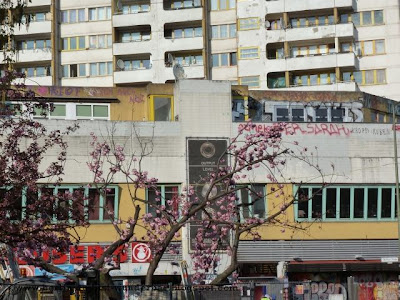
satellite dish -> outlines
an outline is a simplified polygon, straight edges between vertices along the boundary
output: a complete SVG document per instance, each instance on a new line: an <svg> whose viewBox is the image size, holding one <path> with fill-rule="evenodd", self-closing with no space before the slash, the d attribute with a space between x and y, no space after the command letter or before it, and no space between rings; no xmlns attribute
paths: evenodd
<svg viewBox="0 0 400 300"><path fill-rule="evenodd" d="M118 11L122 11L122 5L120 0L117 0L116 5L116 6L118 10Z"/></svg>
<svg viewBox="0 0 400 300"><path fill-rule="evenodd" d="M116 64L117 64L118 69L121 70L121 71L125 69L125 65L123 60L119 59L118 59Z"/></svg>
<svg viewBox="0 0 400 300"><path fill-rule="evenodd" d="M175 64L173 67L173 73L176 81L183 79L186 77L185 74L183 67L179 64Z"/></svg>
<svg viewBox="0 0 400 300"><path fill-rule="evenodd" d="M271 27L271 23L267 20L266 19L265 26L266 28L270 28Z"/></svg>

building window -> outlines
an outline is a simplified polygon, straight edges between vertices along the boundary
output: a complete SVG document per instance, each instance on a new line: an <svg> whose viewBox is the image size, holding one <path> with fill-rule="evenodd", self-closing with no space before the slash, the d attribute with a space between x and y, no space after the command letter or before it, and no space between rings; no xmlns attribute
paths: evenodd
<svg viewBox="0 0 400 300"><path fill-rule="evenodd" d="M147 41L151 39L151 32L149 31L144 31L142 32L127 32L121 33L121 42L123 43L132 42L136 42Z"/></svg>
<svg viewBox="0 0 400 300"><path fill-rule="evenodd" d="M113 69L113 67L112 62L100 62L96 63L91 63L89 64L90 70L90 76L101 76L112 75Z"/></svg>
<svg viewBox="0 0 400 300"><path fill-rule="evenodd" d="M328 73L306 74L297 74L293 75L290 84L292 86L307 86L324 85L336 83L336 75L333 71L332 73Z"/></svg>
<svg viewBox="0 0 400 300"><path fill-rule="evenodd" d="M175 54L173 55L175 63L179 64L182 66L202 65L203 65L203 56L200 54Z"/></svg>
<svg viewBox="0 0 400 300"><path fill-rule="evenodd" d="M203 35L202 28L203 27L200 26L196 27L190 27L180 28L166 29L165 32L165 38L170 39L174 39L187 38L202 37Z"/></svg>
<svg viewBox="0 0 400 300"><path fill-rule="evenodd" d="M372 220L393 220L396 218L395 207L395 188L391 186L331 186L324 188L320 186L297 186L295 189L297 200L295 207L296 220L310 220L319 219L324 221L341 220L351 221Z"/></svg>
<svg viewBox="0 0 400 300"><path fill-rule="evenodd" d="M85 9L72 9L70 10L62 10L61 13L61 23L70 23L85 22L86 20L86 18Z"/></svg>
<svg viewBox="0 0 400 300"><path fill-rule="evenodd" d="M259 58L259 47L248 47L244 48L239 48L239 59L255 59Z"/></svg>
<svg viewBox="0 0 400 300"><path fill-rule="evenodd" d="M95 8L89 8L89 21L96 21L107 20L111 20L111 7L97 7Z"/></svg>
<svg viewBox="0 0 400 300"><path fill-rule="evenodd" d="M212 38L215 39L220 39L235 38L236 36L236 24L225 24L223 25L213 25L212 28Z"/></svg>
<svg viewBox="0 0 400 300"><path fill-rule="evenodd" d="M86 49L86 40L85 36L81 36L77 37L72 37L62 38L62 50L66 51L67 50L82 50Z"/></svg>
<svg viewBox="0 0 400 300"><path fill-rule="evenodd" d="M347 82L349 81L353 81L360 85L369 85L386 84L386 69L375 69L373 70L367 70L353 71L343 72L342 75L343 81Z"/></svg>
<svg viewBox="0 0 400 300"><path fill-rule="evenodd" d="M226 53L212 54L212 66L215 67L237 66L237 56L236 52L232 52L234 53Z"/></svg>
<svg viewBox="0 0 400 300"><path fill-rule="evenodd" d="M294 46L290 47L290 58L309 56L322 55L331 54L335 53L335 45L333 44L323 44L319 45L298 46Z"/></svg>
<svg viewBox="0 0 400 300"><path fill-rule="evenodd" d="M246 18L242 19L239 19L238 22L238 30L250 30L259 29L260 27L260 18Z"/></svg>
<svg viewBox="0 0 400 300"><path fill-rule="evenodd" d="M62 70L63 76L61 76L65 78L80 77L85 77L86 75L86 64L72 64L70 65L64 65L62 66Z"/></svg>
<svg viewBox="0 0 400 300"><path fill-rule="evenodd" d="M24 73L26 77L38 77L51 76L51 70L50 66L38 66L34 67L25 67L17 69L19 73Z"/></svg>
<svg viewBox="0 0 400 300"><path fill-rule="evenodd" d="M260 76L246 76L244 77L240 77L239 80L240 85L246 85L250 88L256 88L260 87Z"/></svg>
<svg viewBox="0 0 400 300"><path fill-rule="evenodd" d="M30 13L29 16L30 22L40 22L49 21L47 14L49 12L38 12L34 13ZM21 24L27 24L26 16L25 15L21 17Z"/></svg>
<svg viewBox="0 0 400 300"><path fill-rule="evenodd" d="M150 4L144 3L139 4L139 3L137 4L127 5L123 5L122 8L122 14L133 14L138 13L149 12L150 10Z"/></svg>
<svg viewBox="0 0 400 300"><path fill-rule="evenodd" d="M76 104L75 108L76 116L77 119L92 119L90 120L99 119L104 119L108 120L109 118L109 105L93 104Z"/></svg>
<svg viewBox="0 0 400 300"><path fill-rule="evenodd" d="M151 97L150 95L149 112L149 120L152 121L174 121L174 101L173 96L163 95L152 95Z"/></svg>
<svg viewBox="0 0 400 300"><path fill-rule="evenodd" d="M141 59L137 58L139 59L129 60L124 60L124 70L127 71L137 70L146 69L151 69L151 67L150 58L145 58Z"/></svg>
<svg viewBox="0 0 400 300"><path fill-rule="evenodd" d="M326 15L322 16L312 16L308 17L292 18L290 20L290 27L293 28L312 27L317 26L334 25L334 16L332 15Z"/></svg>
<svg viewBox="0 0 400 300"><path fill-rule="evenodd" d="M376 55L385 54L385 42L384 38L379 40L359 41L355 42L354 45L354 52L359 56L365 56ZM350 42L345 44L350 44L347 46L345 46L351 50L348 51L352 51ZM342 43L342 51L343 49L343 45L344 43Z"/></svg>
<svg viewBox="0 0 400 300"><path fill-rule="evenodd" d="M367 26L382 25L384 24L383 11L384 10L375 10L373 11L368 11L358 12L351 14L342 14L340 17L341 23L345 23L352 22L356 26Z"/></svg>
<svg viewBox="0 0 400 300"><path fill-rule="evenodd" d="M167 9L181 9L192 8L201 7L201 1L199 0L174 0L170 2L170 7Z"/></svg>
<svg viewBox="0 0 400 300"><path fill-rule="evenodd" d="M96 49L111 48L112 46L112 35L108 34L104 35L90 35L89 38L89 49Z"/></svg>
<svg viewBox="0 0 400 300"><path fill-rule="evenodd" d="M258 218L262 219L266 217L266 202L265 185L255 184L253 185L244 186L241 190L237 191L238 205L240 208L241 219L244 220L250 218Z"/></svg>
<svg viewBox="0 0 400 300"><path fill-rule="evenodd" d="M147 213L151 214L155 217L159 217L162 215L159 213L157 213L158 207L161 205L165 206L167 210L178 211L179 209L178 205L178 201L172 201L173 204L171 206L171 200L179 198L179 185L159 185L155 188L151 188L146 190L146 198L148 203L147 206Z"/></svg>
<svg viewBox="0 0 400 300"><path fill-rule="evenodd" d="M51 40L49 39L40 39L36 40L29 40L17 41L17 49L20 50L25 50L44 49L51 49Z"/></svg>
<svg viewBox="0 0 400 300"><path fill-rule="evenodd" d="M211 9L212 11L225 10L232 9L236 8L236 0L210 0Z"/></svg>

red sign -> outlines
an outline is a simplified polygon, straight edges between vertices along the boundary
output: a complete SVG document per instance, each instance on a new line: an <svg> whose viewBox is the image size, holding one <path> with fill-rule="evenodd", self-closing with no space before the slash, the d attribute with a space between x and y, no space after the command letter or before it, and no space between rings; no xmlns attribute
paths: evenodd
<svg viewBox="0 0 400 300"><path fill-rule="evenodd" d="M151 251L149 246L145 243L132 243L132 262L135 263L147 263L151 261Z"/></svg>
<svg viewBox="0 0 400 300"><path fill-rule="evenodd" d="M61 253L54 250L53 249L51 258L48 251L44 251L41 256L46 262L50 262L56 265L65 264L79 264L92 263L102 255L105 249L107 249L108 245L81 245L77 246L70 246L69 253ZM127 248L123 245L115 250L113 254L113 259L115 262L124 263L128 262L128 254L127 254L129 246ZM136 250L138 258L136 261L132 255L132 262L137 262L142 262L140 258L144 255L138 250L143 248L139 248ZM18 265L27 265L27 262L22 259L18 258ZM38 256L37 251L32 254L36 257ZM132 243L132 250L135 245L138 243ZM145 243L141 243L147 247L148 247ZM147 253L147 250L144 252Z"/></svg>

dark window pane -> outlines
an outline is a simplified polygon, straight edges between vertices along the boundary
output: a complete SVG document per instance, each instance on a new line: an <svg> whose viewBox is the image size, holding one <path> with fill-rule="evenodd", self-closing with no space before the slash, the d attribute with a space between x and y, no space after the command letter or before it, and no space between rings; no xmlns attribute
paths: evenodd
<svg viewBox="0 0 400 300"><path fill-rule="evenodd" d="M103 210L103 218L104 220L108 220L110 219L110 215L113 216L114 216L115 210L114 212L115 206L115 189L109 189L106 193Z"/></svg>
<svg viewBox="0 0 400 300"><path fill-rule="evenodd" d="M258 185L254 186L252 186L252 190L255 192L251 192L252 201L254 202L253 209L253 215L254 217L263 218L265 217L265 197L264 186Z"/></svg>
<svg viewBox="0 0 400 300"><path fill-rule="evenodd" d="M304 109L300 108L302 109L293 108L292 111L292 121L295 122L304 122Z"/></svg>
<svg viewBox="0 0 400 300"><path fill-rule="evenodd" d="M377 218L377 211L378 193L378 189L376 188L369 188L368 191L368 210L367 217L370 218Z"/></svg>
<svg viewBox="0 0 400 300"><path fill-rule="evenodd" d="M328 188L326 191L326 218L336 218L336 205L337 189L335 188Z"/></svg>
<svg viewBox="0 0 400 300"><path fill-rule="evenodd" d="M89 205L88 209L89 215L89 220L99 220L100 199L100 193L95 189L90 189L89 192Z"/></svg>
<svg viewBox="0 0 400 300"><path fill-rule="evenodd" d="M243 218L245 218L245 219L250 217L250 212L248 204L249 204L249 192L247 188L244 188L240 190L240 194L241 204L243 204L242 209Z"/></svg>
<svg viewBox="0 0 400 300"><path fill-rule="evenodd" d="M357 188L355 189L354 190L354 218L363 218L364 216L364 189L362 188Z"/></svg>
<svg viewBox="0 0 400 300"><path fill-rule="evenodd" d="M306 188L302 188L298 190L297 200L298 198L298 217L301 218L308 218L308 189Z"/></svg>
<svg viewBox="0 0 400 300"><path fill-rule="evenodd" d="M341 108L332 108L331 112L331 116L332 122L341 122L343 121L343 117L345 112L345 110Z"/></svg>
<svg viewBox="0 0 400 300"><path fill-rule="evenodd" d="M277 115L276 118L278 122L282 122L289 121L289 110L286 108L277 108L276 111Z"/></svg>
<svg viewBox="0 0 400 300"><path fill-rule="evenodd" d="M391 214L392 196L392 189L390 188L383 188L382 191L382 206L381 217L384 218L391 218Z"/></svg>
<svg viewBox="0 0 400 300"><path fill-rule="evenodd" d="M312 218L322 218L322 190L319 188L313 188L312 191Z"/></svg>
<svg viewBox="0 0 400 300"><path fill-rule="evenodd" d="M344 188L340 189L340 218L350 218L350 189L348 188Z"/></svg>
<svg viewBox="0 0 400 300"><path fill-rule="evenodd" d="M326 122L328 121L327 108L317 108L316 111L316 122Z"/></svg>
<svg viewBox="0 0 400 300"><path fill-rule="evenodd" d="M69 220L69 196L68 198L69 189L67 188L59 188L57 191L57 209L56 207L57 215L56 213L57 220Z"/></svg>
<svg viewBox="0 0 400 300"><path fill-rule="evenodd" d="M153 216L157 216L155 205L159 204L161 199L161 195L157 195L157 193L155 189L149 189L148 192L148 200L147 198L148 204L148 208L147 213L151 213ZM157 189L159 193L161 192L160 189Z"/></svg>
<svg viewBox="0 0 400 300"><path fill-rule="evenodd" d="M154 97L154 121L170 121L171 119L171 98L167 97Z"/></svg>

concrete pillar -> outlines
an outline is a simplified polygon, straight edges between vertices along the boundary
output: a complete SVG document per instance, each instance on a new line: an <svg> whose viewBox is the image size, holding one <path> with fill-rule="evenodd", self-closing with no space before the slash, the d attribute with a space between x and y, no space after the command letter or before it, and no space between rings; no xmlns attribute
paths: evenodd
<svg viewBox="0 0 400 300"><path fill-rule="evenodd" d="M288 28L289 21L288 14L289 13L285 12L283 14L283 22L282 27L286 29L287 28Z"/></svg>
<svg viewBox="0 0 400 300"><path fill-rule="evenodd" d="M287 88L290 86L290 80L289 71L285 71L285 84Z"/></svg>
<svg viewBox="0 0 400 300"><path fill-rule="evenodd" d="M337 24L339 23L339 16L337 7L334 7L334 23Z"/></svg>
<svg viewBox="0 0 400 300"><path fill-rule="evenodd" d="M338 67L335 68L336 82L337 82L341 80L340 75L340 68Z"/></svg>
<svg viewBox="0 0 400 300"><path fill-rule="evenodd" d="M340 51L340 46L338 37L335 37L335 53L339 53Z"/></svg>
<svg viewBox="0 0 400 300"><path fill-rule="evenodd" d="M285 58L290 57L290 51L289 44L286 40L284 43L284 54Z"/></svg>

